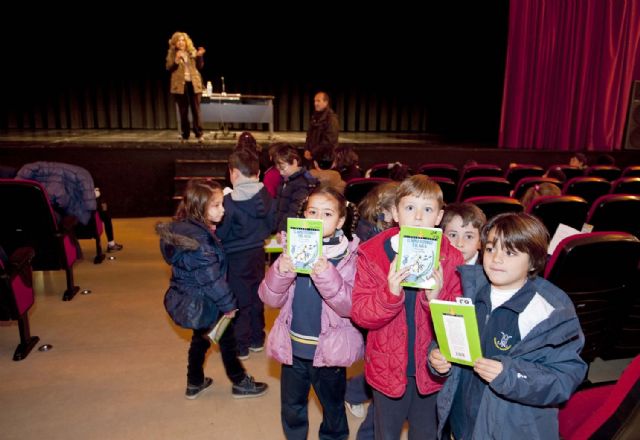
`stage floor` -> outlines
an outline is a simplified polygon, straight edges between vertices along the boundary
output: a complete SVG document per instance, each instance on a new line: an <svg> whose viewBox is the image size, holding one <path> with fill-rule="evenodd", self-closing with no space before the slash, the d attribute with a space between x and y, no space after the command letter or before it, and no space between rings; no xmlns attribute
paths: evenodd
<svg viewBox="0 0 640 440"><path fill-rule="evenodd" d="M186 145L181 144L178 132L173 130L20 130L0 131L0 145L30 144L41 146L55 146L88 145L95 147L106 147L116 144L120 146L130 144L164 146ZM339 143L372 145L376 144L393 145L443 146L441 138L435 135L426 133L362 133L340 132ZM266 145L276 142L285 142L300 145L305 144L306 132L276 132L271 137L267 131L251 131L259 144ZM225 132L214 130L205 130L203 145L212 146L226 146L236 143L237 136L242 132L236 130ZM187 144L190 148L200 145L192 135ZM472 144L463 144L462 147L472 146Z"/></svg>

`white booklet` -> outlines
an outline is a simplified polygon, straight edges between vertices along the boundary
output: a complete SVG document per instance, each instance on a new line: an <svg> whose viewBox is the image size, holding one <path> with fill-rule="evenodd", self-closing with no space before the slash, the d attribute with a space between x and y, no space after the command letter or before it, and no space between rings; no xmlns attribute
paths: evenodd
<svg viewBox="0 0 640 440"><path fill-rule="evenodd" d="M564 224L560 223L559 224L553 236L550 241L548 248L548 255L553 255L556 248L562 240L568 237L581 233L581 232L576 229Z"/></svg>

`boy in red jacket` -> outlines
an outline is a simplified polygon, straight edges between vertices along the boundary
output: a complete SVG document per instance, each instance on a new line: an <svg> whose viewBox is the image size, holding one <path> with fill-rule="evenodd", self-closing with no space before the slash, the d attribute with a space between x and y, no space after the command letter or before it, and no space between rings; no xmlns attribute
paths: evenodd
<svg viewBox="0 0 640 440"><path fill-rule="evenodd" d="M429 301L435 298L451 300L461 295L461 286L456 267L465 263L462 254L446 240L442 240L440 254L440 267L434 274L437 286L428 290L401 287L400 283L408 276L409 268L395 269L399 228L395 227L384 231L360 246L355 282L352 294L352 320L368 331L365 358L365 374L367 381L373 388L375 437L385 439L399 439L405 419L409 421L409 438L435 439L437 427L436 418L436 393L441 387L443 378L432 375L426 365L428 348L433 338ZM436 227L443 217L443 194L437 183L422 175L416 175L403 181L398 188L393 211L394 220L401 226Z"/></svg>

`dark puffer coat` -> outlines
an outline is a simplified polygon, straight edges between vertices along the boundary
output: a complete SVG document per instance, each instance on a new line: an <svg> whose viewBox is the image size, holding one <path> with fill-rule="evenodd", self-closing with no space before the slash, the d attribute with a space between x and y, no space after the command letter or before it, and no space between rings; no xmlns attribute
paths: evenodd
<svg viewBox="0 0 640 440"><path fill-rule="evenodd" d="M176 324L184 328L195 329L209 328L217 319L219 315L236 309L236 300L226 281L227 262L220 242L205 224L189 220L167 223L158 223L155 228L160 237L160 248L165 261L172 266L172 275L169 287L165 295L164 303L167 311Z"/></svg>

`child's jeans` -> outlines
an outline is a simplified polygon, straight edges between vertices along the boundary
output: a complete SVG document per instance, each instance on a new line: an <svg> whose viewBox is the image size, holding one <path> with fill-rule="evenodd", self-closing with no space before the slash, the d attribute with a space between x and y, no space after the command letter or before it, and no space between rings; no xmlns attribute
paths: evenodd
<svg viewBox="0 0 640 440"><path fill-rule="evenodd" d="M375 439L399 439L405 420L409 421L409 439L437 439L436 404L437 393L424 396L418 393L414 376L407 377L408 381L404 395L399 398L391 398L373 389L373 398L375 405L374 414Z"/></svg>
<svg viewBox="0 0 640 440"><path fill-rule="evenodd" d="M209 329L200 329L195 331L194 329L188 356L188 362L187 383L193 385L201 385L204 381L204 362L206 354L212 343L207 336ZM231 382L235 384L240 382L246 376L246 372L242 364L237 357L237 352L236 343L233 330L233 320L222 336L219 343L223 364L227 375Z"/></svg>
<svg viewBox="0 0 640 440"><path fill-rule="evenodd" d="M287 439L307 439L308 431L308 403L310 387L313 386L323 408L323 420L320 426L319 439L347 439L349 434L344 402L346 383L346 367L313 367L312 360L293 357L293 365L282 365L281 380L281 416L284 433Z"/></svg>

